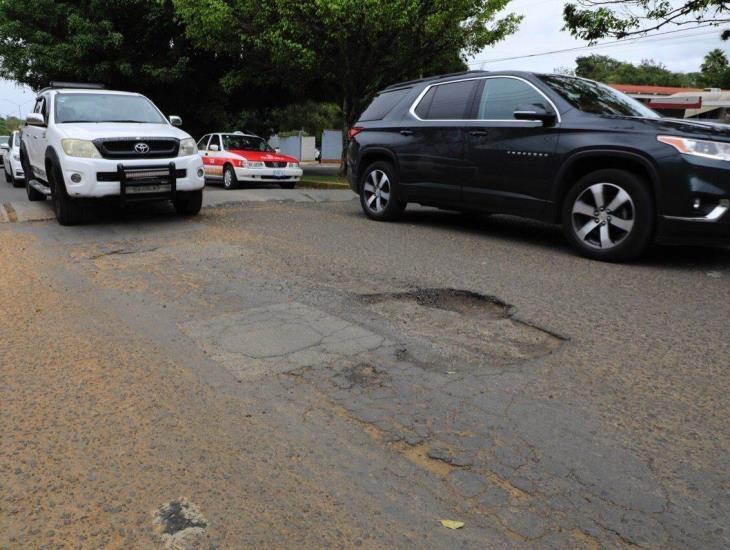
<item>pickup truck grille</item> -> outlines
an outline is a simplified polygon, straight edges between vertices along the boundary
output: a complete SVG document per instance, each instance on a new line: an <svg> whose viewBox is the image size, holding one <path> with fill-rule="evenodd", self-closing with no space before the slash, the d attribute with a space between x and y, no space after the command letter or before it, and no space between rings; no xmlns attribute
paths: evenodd
<svg viewBox="0 0 730 550"><path fill-rule="evenodd" d="M125 138L114 138L98 139L93 142L102 156L107 159L134 159L139 160L144 159L173 158L177 156L179 148L179 140L172 138L159 138L152 137L135 139Z"/></svg>
<svg viewBox="0 0 730 550"><path fill-rule="evenodd" d="M265 161L265 166L269 168L285 168L287 164L287 162L272 161Z"/></svg>

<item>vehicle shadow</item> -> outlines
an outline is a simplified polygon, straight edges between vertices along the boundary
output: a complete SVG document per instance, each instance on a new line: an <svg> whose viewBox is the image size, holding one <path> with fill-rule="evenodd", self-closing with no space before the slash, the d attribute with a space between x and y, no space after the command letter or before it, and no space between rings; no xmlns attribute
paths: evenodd
<svg viewBox="0 0 730 550"><path fill-rule="evenodd" d="M402 218L394 223L418 225L442 229L455 229L470 235L495 237L505 241L528 244L551 250L563 254L576 255L565 239L559 226L507 215L467 214L428 208L407 209ZM725 271L730 269L730 246L681 246L652 245L641 258L631 261L632 265L656 268L685 269L689 268ZM363 216L359 211L356 215Z"/></svg>

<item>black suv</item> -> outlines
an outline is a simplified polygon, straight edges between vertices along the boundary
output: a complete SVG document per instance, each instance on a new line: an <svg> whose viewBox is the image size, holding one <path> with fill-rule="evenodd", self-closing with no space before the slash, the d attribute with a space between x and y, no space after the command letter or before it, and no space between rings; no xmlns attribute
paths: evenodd
<svg viewBox="0 0 730 550"><path fill-rule="evenodd" d="M652 242L730 242L730 125L664 118L633 99L605 85L577 77L519 72L489 72L479 71L430 78L390 86L379 93L349 133L348 170L351 188L360 195L363 212L372 219L391 220L400 215L408 202L455 210L513 214L561 224L569 241L581 254L601 260L624 260L638 255Z"/></svg>

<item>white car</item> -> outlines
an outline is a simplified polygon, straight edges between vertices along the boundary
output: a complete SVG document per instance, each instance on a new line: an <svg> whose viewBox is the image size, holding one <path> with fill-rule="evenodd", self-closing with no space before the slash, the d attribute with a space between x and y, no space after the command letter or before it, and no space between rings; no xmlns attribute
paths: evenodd
<svg viewBox="0 0 730 550"><path fill-rule="evenodd" d="M199 140L198 147L205 166L206 178L221 181L225 189L237 188L241 182L256 183L278 183L281 187L291 189L299 182L303 173L296 158L281 154L272 149L264 139L258 136L241 132L219 133L208 134Z"/></svg>
<svg viewBox="0 0 730 550"><path fill-rule="evenodd" d="M106 90L102 86L59 83L40 91L33 112L27 116L21 137L20 156L26 179L26 187L29 201L44 200L49 195L52 199L57 219L63 226L81 221L84 207L93 199L113 198L123 204L131 201L170 200L181 215L197 214L201 207L205 181L203 165L194 140L177 126L182 125L179 117L166 118L150 100L140 94Z"/></svg>
<svg viewBox="0 0 730 550"><path fill-rule="evenodd" d="M16 187L22 186L24 179L24 173L20 161L20 131L13 131L7 142L0 145L3 155L5 178L7 182L12 184Z"/></svg>

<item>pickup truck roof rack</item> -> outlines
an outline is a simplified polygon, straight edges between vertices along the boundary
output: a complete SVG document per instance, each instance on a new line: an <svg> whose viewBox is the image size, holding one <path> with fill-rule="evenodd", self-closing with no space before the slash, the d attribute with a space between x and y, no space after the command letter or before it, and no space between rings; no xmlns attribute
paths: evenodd
<svg viewBox="0 0 730 550"><path fill-rule="evenodd" d="M387 91L411 85L423 82L432 81L465 75L484 74L488 73L488 71L478 70L469 70L467 71L463 71L427 77L398 83L389 86L380 91Z"/></svg>
<svg viewBox="0 0 730 550"><path fill-rule="evenodd" d="M54 89L106 89L105 84L95 83L80 83L57 81L51 81L49 86L42 89L39 93L49 90Z"/></svg>

